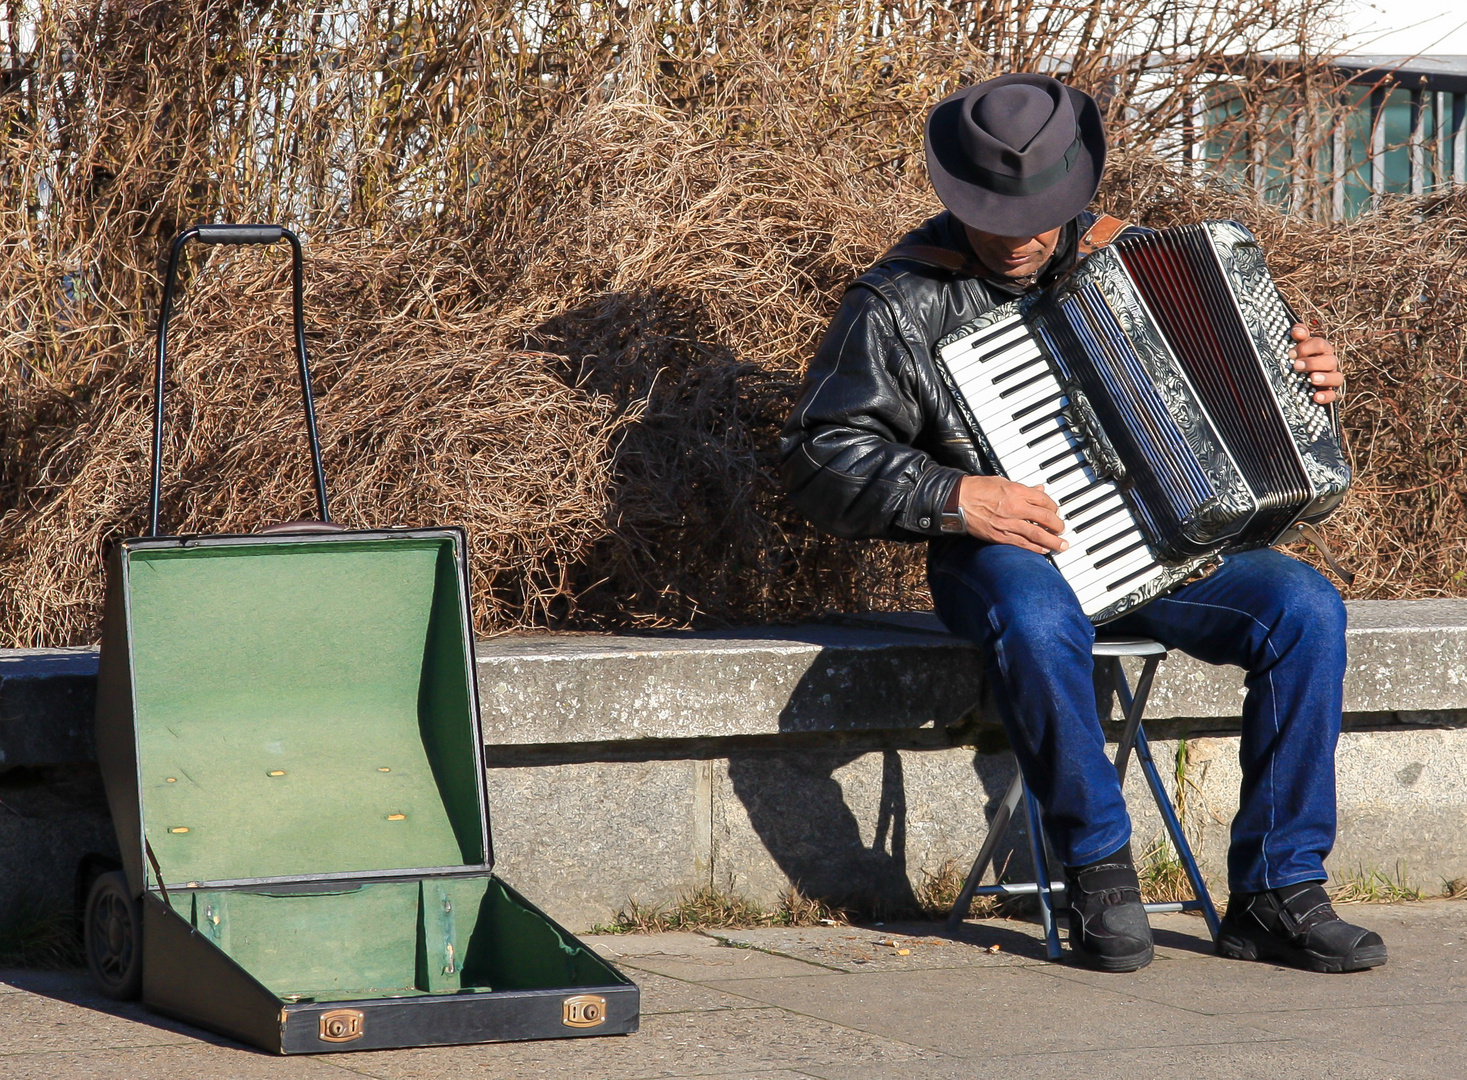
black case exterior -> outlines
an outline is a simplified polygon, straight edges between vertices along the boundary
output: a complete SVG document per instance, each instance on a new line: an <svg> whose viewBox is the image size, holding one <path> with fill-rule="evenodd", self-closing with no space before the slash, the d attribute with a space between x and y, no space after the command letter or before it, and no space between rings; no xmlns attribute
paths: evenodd
<svg viewBox="0 0 1467 1080"><path fill-rule="evenodd" d="M243 879L232 882L165 884L145 845L125 560L129 547L255 542L289 544L290 536L139 539L115 545L109 555L96 719L98 755L130 889L142 903L142 998L148 1008L274 1053L293 1054L633 1033L639 1028L639 989L493 874L487 801L482 796L482 739L478 724L477 686L470 690L485 837L484 865L410 871L370 871L350 877ZM317 883L335 889L374 882L466 877L497 883L509 905L532 926L585 954L581 962L597 976L585 984L528 989L469 989L417 996L298 1002L279 997L176 911L172 904L198 887L224 891L297 886L309 893ZM389 536L455 536L467 595L467 543L460 529L314 534L299 539L315 544ZM327 1038L330 1014L352 1013L350 1038ZM584 1002L600 1013L588 1023ZM469 650L472 677L472 635Z"/></svg>
<svg viewBox="0 0 1467 1080"><path fill-rule="evenodd" d="M404 999L345 1000L291 1004L281 1001L180 917L152 891L144 896L143 999L152 1010L277 1054L299 1054L623 1034L639 1030L640 989L607 966L613 982L603 986L493 992ZM604 998L605 1019L593 1028L572 1028L565 1024L565 1001L585 994ZM322 1038L322 1014L348 1008L362 1013L361 1036L345 1043Z"/></svg>

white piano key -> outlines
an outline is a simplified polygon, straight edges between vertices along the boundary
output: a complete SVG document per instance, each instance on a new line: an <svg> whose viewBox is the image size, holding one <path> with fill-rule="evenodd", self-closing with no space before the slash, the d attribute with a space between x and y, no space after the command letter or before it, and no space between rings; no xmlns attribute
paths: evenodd
<svg viewBox="0 0 1467 1080"><path fill-rule="evenodd" d="M1070 581L1076 595L1084 601L1096 595L1112 592L1126 595L1134 591L1134 587L1127 582L1118 587L1114 584L1119 581L1123 582L1135 571L1155 563L1154 557L1144 548L1129 555L1122 561Z"/></svg>
<svg viewBox="0 0 1467 1080"><path fill-rule="evenodd" d="M1053 413L1060 413L1068 406L1069 400L1062 389L1055 391L1049 398L1040 399L1022 407L1014 412L1011 419L1014 423L1023 424L1048 412Z"/></svg>
<svg viewBox="0 0 1467 1080"><path fill-rule="evenodd" d="M1105 505L1115 501L1124 501L1117 487L1111 481L1101 481L1091 491L1080 490L1056 500L1062 513L1070 520L1082 521L1103 509Z"/></svg>
<svg viewBox="0 0 1467 1080"><path fill-rule="evenodd" d="M1158 564L1151 573L1139 576L1118 589L1094 594L1080 601L1082 612L1093 619L1113 603L1127 598L1142 590L1150 583L1163 577L1166 569Z"/></svg>
<svg viewBox="0 0 1467 1080"><path fill-rule="evenodd" d="M1135 576L1116 587L1088 593L1080 601L1082 611L1091 616L1095 615L1113 603L1131 596L1143 589L1150 583L1164 577L1167 569L1159 564L1153 564L1147 572Z"/></svg>
<svg viewBox="0 0 1467 1080"><path fill-rule="evenodd" d="M949 371L971 406L999 392L993 387L996 381L1001 387L1004 376L1026 365L1038 366L1044 362L1043 355L1036 350L1015 352L994 358L977 357L950 365Z"/></svg>
<svg viewBox="0 0 1467 1080"><path fill-rule="evenodd" d="M1123 551L1144 538L1133 528L1123 527L1113 535L1113 543L1098 553L1088 552L1084 546L1071 541L1071 547L1061 554L1065 560L1064 572L1067 580L1078 590L1081 586L1096 583L1103 584L1114 579L1116 575L1109 573L1113 567L1130 563L1140 548L1103 567L1098 567L1097 563L1108 555Z"/></svg>
<svg viewBox="0 0 1467 1080"><path fill-rule="evenodd" d="M1025 433L1020 433L1013 426L996 426L997 443L1005 448L1016 458L1031 456L1043 444L1056 444L1055 440L1063 438L1071 429L1062 421L1056 421L1041 428Z"/></svg>
<svg viewBox="0 0 1467 1080"><path fill-rule="evenodd" d="M989 390L980 395L965 395L975 416L985 428L991 423L1012 424L1014 415L1024 406L1060 391L1059 385L1052 377L1040 378L1016 388L1007 396Z"/></svg>
<svg viewBox="0 0 1467 1080"><path fill-rule="evenodd" d="M970 365L965 369L970 372L982 372L984 378L996 378L1019 365L1044 361L1045 354L1033 341L1017 340L997 349L975 350L967 359Z"/></svg>
<svg viewBox="0 0 1467 1080"><path fill-rule="evenodd" d="M1042 436L1045 432L1058 428L1068 427L1069 423L1061 409L1056 408L1051 410L1039 412L1022 418L1013 417L1013 431L1015 438L1032 440Z"/></svg>
<svg viewBox="0 0 1467 1080"><path fill-rule="evenodd" d="M1098 496L1103 489L1102 485L1113 485L1112 481L1098 479L1087 466L1056 482L1046 482L1045 490L1062 508L1066 505L1065 501L1073 494L1082 502Z"/></svg>
<svg viewBox="0 0 1467 1080"><path fill-rule="evenodd" d="M1144 535L1127 513L1115 515L1095 531L1075 537L1065 536L1072 546L1066 554L1079 552L1073 561L1086 564L1083 569L1077 569L1076 573L1088 573L1091 568L1098 567L1102 573L1107 569L1098 565L1103 562L1112 565L1119 560L1112 558L1130 550L1138 543L1144 543Z"/></svg>
<svg viewBox="0 0 1467 1080"><path fill-rule="evenodd" d="M1057 433L1051 440L1034 447L1025 447L1021 450L1010 453L1007 457L1000 455L1006 471L1010 470L1038 478L1032 482L1042 482L1043 478L1057 471L1060 465L1084 461L1078 444L1069 432Z"/></svg>
<svg viewBox="0 0 1467 1080"><path fill-rule="evenodd" d="M965 338L959 339L948 346L945 352L951 352L1018 335L1033 336L1032 332L1021 316L1013 315L997 321Z"/></svg>
<svg viewBox="0 0 1467 1080"><path fill-rule="evenodd" d="M1104 550L1101 546L1119 534L1134 531L1137 525L1128 509L1123 505L1113 512L1109 509L1099 518L1092 517L1080 523L1084 528L1077 527L1075 519L1066 517L1066 528L1062 536L1072 546L1064 553L1068 561L1078 560L1092 562L1101 557Z"/></svg>
<svg viewBox="0 0 1467 1080"><path fill-rule="evenodd" d="M1090 575L1086 580L1095 582L1106 588L1111 587L1114 582L1124 579L1133 571L1156 560L1140 536L1135 540L1140 542L1140 546L1128 551L1118 559L1107 563L1103 566L1096 566L1086 573ZM1117 551L1124 551L1127 545L1121 545Z"/></svg>
<svg viewBox="0 0 1467 1080"><path fill-rule="evenodd" d="M1061 476L1057 467L1034 474L1035 478L1031 483L1044 485L1045 493L1057 501L1072 491L1090 486L1098 480L1088 465L1083 465Z"/></svg>
<svg viewBox="0 0 1467 1080"><path fill-rule="evenodd" d="M1088 553L1082 545L1065 535L1071 546L1066 551L1054 553L1052 557L1065 578L1077 589L1083 584L1099 580L1094 572L1094 563L1097 556ZM1122 528L1121 533L1126 536L1134 535ZM1120 540L1122 548L1128 544L1129 540Z"/></svg>
<svg viewBox="0 0 1467 1080"><path fill-rule="evenodd" d="M988 379L995 373L1001 373L1011 364L1023 360L1023 353L1002 356L983 350L975 350L955 358L947 363L948 369L953 378L961 383L975 378Z"/></svg>
<svg viewBox="0 0 1467 1080"><path fill-rule="evenodd" d="M1028 356L1016 355L1013 363L1005 363L1003 370L994 376L991 381L992 385L1001 393L1008 388L1029 380L1032 375L1042 373L1053 374L1046 357L1036 351Z"/></svg>
<svg viewBox="0 0 1467 1080"><path fill-rule="evenodd" d="M1121 516L1130 521L1132 517L1123 498L1118 491L1101 488L1070 506L1060 503L1060 513L1066 519L1075 535L1072 539L1076 542L1089 543L1088 537L1097 533L1108 534L1111 530L1110 519L1117 516L1114 511L1118 506L1121 510Z"/></svg>
<svg viewBox="0 0 1467 1080"><path fill-rule="evenodd" d="M984 363L1003 352L1017 347L1038 350L1038 343L1021 327L1017 330L1010 328L1005 332L978 337L956 343L943 351L943 361L950 366L961 364Z"/></svg>
<svg viewBox="0 0 1467 1080"><path fill-rule="evenodd" d="M1078 464L1088 469L1088 461L1085 457L1079 441L1073 432L1063 431L1048 440L1033 447L1026 447L1018 453L1010 456L1024 471L1043 477L1055 475L1065 468Z"/></svg>

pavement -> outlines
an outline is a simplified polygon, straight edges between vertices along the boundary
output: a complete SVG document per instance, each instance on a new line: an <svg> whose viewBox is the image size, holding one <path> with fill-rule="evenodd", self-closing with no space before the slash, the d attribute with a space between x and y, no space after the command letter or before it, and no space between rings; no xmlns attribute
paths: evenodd
<svg viewBox="0 0 1467 1080"><path fill-rule="evenodd" d="M701 1077L722 1080L944 1080L951 1078L1125 1078L1401 1080L1467 1078L1467 902L1344 907L1347 918L1381 932L1391 952L1385 968L1347 975L1323 975L1215 958L1200 919L1187 915L1155 916L1157 961L1137 974L1107 975L1045 960L1036 925L1010 920L973 921L951 936L937 924L899 924L584 938L642 986L642 1030L626 1036L282 1058L270 1056L94 994L84 972L0 971L0 1080L156 1080L235 1078L498 1080L628 1080Z"/></svg>

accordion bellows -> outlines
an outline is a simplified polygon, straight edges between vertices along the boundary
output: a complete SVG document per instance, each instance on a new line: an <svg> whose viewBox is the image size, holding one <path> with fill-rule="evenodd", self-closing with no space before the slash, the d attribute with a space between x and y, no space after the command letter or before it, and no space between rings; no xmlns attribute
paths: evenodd
<svg viewBox="0 0 1467 1080"><path fill-rule="evenodd" d="M1351 480L1331 406L1316 405L1308 378L1292 370L1289 329L1297 321L1276 288L1254 235L1235 221L1205 223L1125 238L1093 254L1053 288L996 308L938 343L939 366L994 472L1026 484L1044 483L1067 522L1071 549L1052 556L1093 622L1106 622L1150 599L1225 553L1276 544L1297 523L1319 521L1339 504Z"/></svg>

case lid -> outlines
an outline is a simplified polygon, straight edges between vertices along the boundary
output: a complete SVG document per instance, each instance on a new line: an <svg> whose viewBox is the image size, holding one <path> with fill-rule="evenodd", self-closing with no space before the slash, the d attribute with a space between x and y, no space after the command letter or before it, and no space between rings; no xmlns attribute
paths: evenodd
<svg viewBox="0 0 1467 1080"><path fill-rule="evenodd" d="M128 664L129 701L99 702L99 746L116 744L102 728L130 720L134 735L139 837L119 836L122 846L143 845L146 882L171 886L278 879L304 879L491 865L467 596L464 536L458 529L397 532L126 541L113 568L121 576L125 637L108 627L102 667ZM117 693L120 681L103 677L100 693ZM116 782L116 763L103 762L109 788Z"/></svg>

